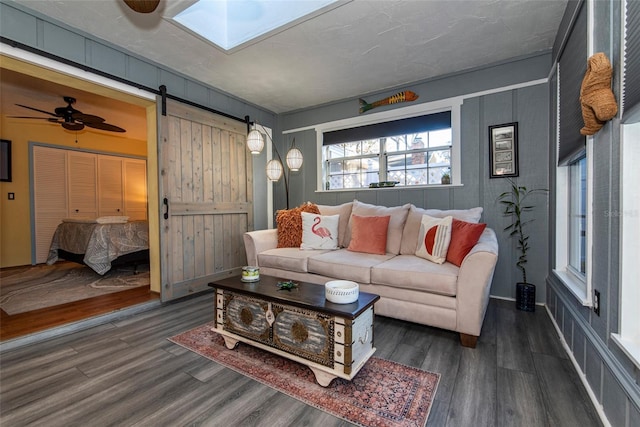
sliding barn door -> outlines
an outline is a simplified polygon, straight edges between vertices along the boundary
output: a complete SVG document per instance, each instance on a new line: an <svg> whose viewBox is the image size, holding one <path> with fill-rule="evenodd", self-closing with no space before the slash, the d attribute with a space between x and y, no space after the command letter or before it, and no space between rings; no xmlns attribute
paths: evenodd
<svg viewBox="0 0 640 427"><path fill-rule="evenodd" d="M167 101L167 116L159 116L160 130L159 163L160 167L161 243L162 300L166 301L209 289L207 285L211 280L239 273L247 261L242 238L243 233L253 228L252 190L253 186L251 154L246 147L246 124L177 103Z"/></svg>

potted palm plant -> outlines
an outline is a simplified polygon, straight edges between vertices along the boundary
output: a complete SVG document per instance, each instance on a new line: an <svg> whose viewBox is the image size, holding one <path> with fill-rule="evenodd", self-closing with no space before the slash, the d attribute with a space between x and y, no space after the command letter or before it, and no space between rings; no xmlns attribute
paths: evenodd
<svg viewBox="0 0 640 427"><path fill-rule="evenodd" d="M511 188L498 196L498 200L504 207L503 215L511 217L513 222L503 229L509 232L510 237L515 237L517 240L517 248L519 252L519 256L516 265L522 274L522 282L516 283L516 305L517 309L527 311L535 311L535 285L528 282L526 273L527 255L529 249L529 235L524 227L534 221L534 218L526 219L524 214L533 211L535 206L527 200L534 194L548 193L547 189L528 189L524 186L520 186L512 180L508 179Z"/></svg>

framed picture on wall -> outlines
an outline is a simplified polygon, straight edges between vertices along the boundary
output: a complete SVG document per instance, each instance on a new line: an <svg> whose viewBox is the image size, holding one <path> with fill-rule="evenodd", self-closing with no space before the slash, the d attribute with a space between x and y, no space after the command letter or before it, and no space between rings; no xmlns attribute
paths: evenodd
<svg viewBox="0 0 640 427"><path fill-rule="evenodd" d="M514 122L500 125L489 126L489 140L490 178L513 177L517 177L519 173L518 168L518 123Z"/></svg>
<svg viewBox="0 0 640 427"><path fill-rule="evenodd" d="M0 140L0 181L8 182L12 182L11 165L11 141L7 140Z"/></svg>

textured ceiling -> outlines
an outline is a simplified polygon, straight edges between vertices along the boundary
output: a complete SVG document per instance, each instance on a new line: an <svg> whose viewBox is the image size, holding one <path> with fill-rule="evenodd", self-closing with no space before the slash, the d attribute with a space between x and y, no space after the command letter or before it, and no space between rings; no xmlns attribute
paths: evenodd
<svg viewBox="0 0 640 427"><path fill-rule="evenodd" d="M567 0L354 0L231 54L222 51L170 22L168 18L192 4L192 0L163 0L157 10L150 14L134 13L120 0L80 0L60 1L20 0L15 2L126 49L249 102L277 113L281 113L397 87L409 83L551 49Z"/></svg>

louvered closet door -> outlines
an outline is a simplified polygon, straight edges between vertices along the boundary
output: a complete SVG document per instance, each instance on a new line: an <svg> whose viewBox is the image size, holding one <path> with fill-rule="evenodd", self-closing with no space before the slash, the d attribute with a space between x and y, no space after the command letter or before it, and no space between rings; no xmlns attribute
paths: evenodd
<svg viewBox="0 0 640 427"><path fill-rule="evenodd" d="M68 217L67 189L66 172L67 168L66 151L38 146L33 146L33 155L34 217L34 232L35 263L42 263L46 262L52 238L56 228L63 218Z"/></svg>
<svg viewBox="0 0 640 427"><path fill-rule="evenodd" d="M163 205L161 215L161 245L162 297L165 301L208 289L207 284L213 279L239 273L246 260L242 236L247 230L253 228L252 159L245 143L246 124L231 120L173 102L167 104L167 116L158 116L161 124L160 145L160 200Z"/></svg>
<svg viewBox="0 0 640 427"><path fill-rule="evenodd" d="M68 151L68 184L69 206L69 217L78 218L96 218L98 214L97 168L97 154Z"/></svg>
<svg viewBox="0 0 640 427"><path fill-rule="evenodd" d="M99 199L99 216L117 216L124 215L124 198L123 175L123 159L109 156L98 156L98 177Z"/></svg>

